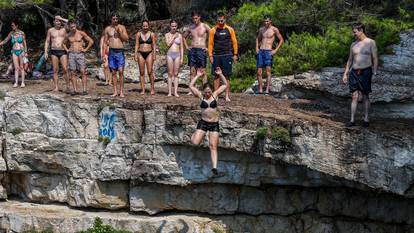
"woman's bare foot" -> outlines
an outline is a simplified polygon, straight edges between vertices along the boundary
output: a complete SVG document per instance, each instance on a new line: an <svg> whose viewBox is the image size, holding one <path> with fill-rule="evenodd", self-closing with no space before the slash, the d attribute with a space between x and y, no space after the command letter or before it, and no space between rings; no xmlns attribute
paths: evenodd
<svg viewBox="0 0 414 233"><path fill-rule="evenodd" d="M140 93L141 95L145 95L145 91L141 91Z"/></svg>
<svg viewBox="0 0 414 233"><path fill-rule="evenodd" d="M21 85L21 88L24 88L25 86L25 84L23 82Z"/></svg>
<svg viewBox="0 0 414 233"><path fill-rule="evenodd" d="M175 93L174 96L178 98L179 97L178 93Z"/></svg>
<svg viewBox="0 0 414 233"><path fill-rule="evenodd" d="M170 93L166 96L171 97L173 95Z"/></svg>
<svg viewBox="0 0 414 233"><path fill-rule="evenodd" d="M186 94L190 96L193 95L191 91Z"/></svg>
<svg viewBox="0 0 414 233"><path fill-rule="evenodd" d="M150 92L151 95L155 95L155 90L151 90L151 94Z"/></svg>
<svg viewBox="0 0 414 233"><path fill-rule="evenodd" d="M117 93L113 93L115 94L111 95L111 97L117 97L119 95Z"/></svg>
<svg viewBox="0 0 414 233"><path fill-rule="evenodd" d="M121 97L119 98L124 98L126 96L122 93L121 92L119 96Z"/></svg>
<svg viewBox="0 0 414 233"><path fill-rule="evenodd" d="M225 97L227 98L225 99L228 103L229 102L231 101L229 97Z"/></svg>
<svg viewBox="0 0 414 233"><path fill-rule="evenodd" d="M18 87L18 83L14 83L13 88L17 88Z"/></svg>

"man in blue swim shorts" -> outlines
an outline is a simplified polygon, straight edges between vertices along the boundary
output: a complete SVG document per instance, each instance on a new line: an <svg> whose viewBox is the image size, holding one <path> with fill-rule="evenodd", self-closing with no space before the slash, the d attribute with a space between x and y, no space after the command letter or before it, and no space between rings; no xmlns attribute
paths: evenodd
<svg viewBox="0 0 414 233"><path fill-rule="evenodd" d="M117 71L119 74L120 87L119 90L119 95L122 99L124 96L124 68L125 64L124 47L124 42L128 41L128 36L127 31L124 25L119 24L119 17L116 13L111 16L111 25L107 27L104 32L104 46L109 46L109 53L108 58L109 68L112 73L113 81L114 92L112 96L114 97L118 96L117 77Z"/></svg>
<svg viewBox="0 0 414 233"><path fill-rule="evenodd" d="M266 70L266 89L265 93L268 94L270 89L271 72L273 57L274 53L275 55L284 42L283 38L277 27L273 26L270 16L265 16L264 21L264 26L260 28L257 34L256 40L257 68L257 76L259 87L259 91L258 89L259 94L263 94L263 83L262 79L263 69L264 67ZM273 46L275 39L277 37L279 41L277 47L273 50Z"/></svg>
<svg viewBox="0 0 414 233"><path fill-rule="evenodd" d="M190 82L196 75L198 71L203 73L203 84L207 83L207 74L205 71L207 63L207 48L206 43L208 35L210 28L206 23L201 22L201 15L197 12L192 12L192 19L193 23L184 34L184 44L188 51L188 64L190 67L191 73L190 78ZM189 47L186 40L190 35L192 40ZM187 94L192 94L191 91Z"/></svg>
<svg viewBox="0 0 414 233"><path fill-rule="evenodd" d="M364 102L364 120L362 126L367 128L369 125L369 120L368 116L370 103L369 94L371 91L371 79L377 75L378 61L378 54L375 41L369 38L365 34L365 27L361 24L355 24L352 28L356 41L352 43L348 60L342 80L346 84L348 81L350 93L352 94L351 113L351 119L345 126L350 127L355 126L354 116L357 108L359 91L362 94Z"/></svg>

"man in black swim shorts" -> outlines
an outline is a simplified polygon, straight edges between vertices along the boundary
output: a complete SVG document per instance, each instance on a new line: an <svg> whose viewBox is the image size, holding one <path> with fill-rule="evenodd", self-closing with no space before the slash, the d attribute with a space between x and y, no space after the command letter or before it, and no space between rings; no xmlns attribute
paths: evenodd
<svg viewBox="0 0 414 233"><path fill-rule="evenodd" d="M354 116L357 108L358 100L358 93L361 92L364 100L364 116L363 127L369 127L369 120L368 116L370 104L369 97L369 93L371 93L371 80L377 75L378 61L378 55L375 41L369 38L365 34L365 27L361 24L355 24L352 29L356 40L351 46L349 58L344 71L343 80L345 84L348 82L351 95L352 93L351 115L351 119L345 126L350 127L355 126Z"/></svg>
<svg viewBox="0 0 414 233"><path fill-rule="evenodd" d="M63 72L63 76L66 82L66 91L69 92L68 66L67 54L63 46L65 40L67 35L66 29L63 27L62 22L66 23L69 21L59 16L55 16L54 21L54 27L50 28L47 32L47 36L45 41L44 52L46 61L48 57L48 50L50 44L50 54L52 61L53 70L54 90L56 93L59 89L58 84L59 63L61 64Z"/></svg>

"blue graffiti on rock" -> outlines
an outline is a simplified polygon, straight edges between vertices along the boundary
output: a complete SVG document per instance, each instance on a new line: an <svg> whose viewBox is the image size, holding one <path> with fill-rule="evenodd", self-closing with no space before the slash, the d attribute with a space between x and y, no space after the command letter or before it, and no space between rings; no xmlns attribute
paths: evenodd
<svg viewBox="0 0 414 233"><path fill-rule="evenodd" d="M115 128L116 116L115 112L101 112L100 117L100 121L99 136L102 137L107 137L112 141L116 136Z"/></svg>

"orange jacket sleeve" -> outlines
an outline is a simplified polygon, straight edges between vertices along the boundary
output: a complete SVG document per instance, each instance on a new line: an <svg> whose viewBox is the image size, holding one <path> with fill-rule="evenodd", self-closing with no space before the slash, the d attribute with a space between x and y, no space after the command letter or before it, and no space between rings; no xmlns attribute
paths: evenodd
<svg viewBox="0 0 414 233"><path fill-rule="evenodd" d="M235 30L231 27L229 27L230 34L233 48L233 51L234 55L238 55L238 42L236 37Z"/></svg>
<svg viewBox="0 0 414 233"><path fill-rule="evenodd" d="M208 53L210 57L213 56L214 39L214 38L216 31L216 27L214 27L210 30L209 34L208 49Z"/></svg>

